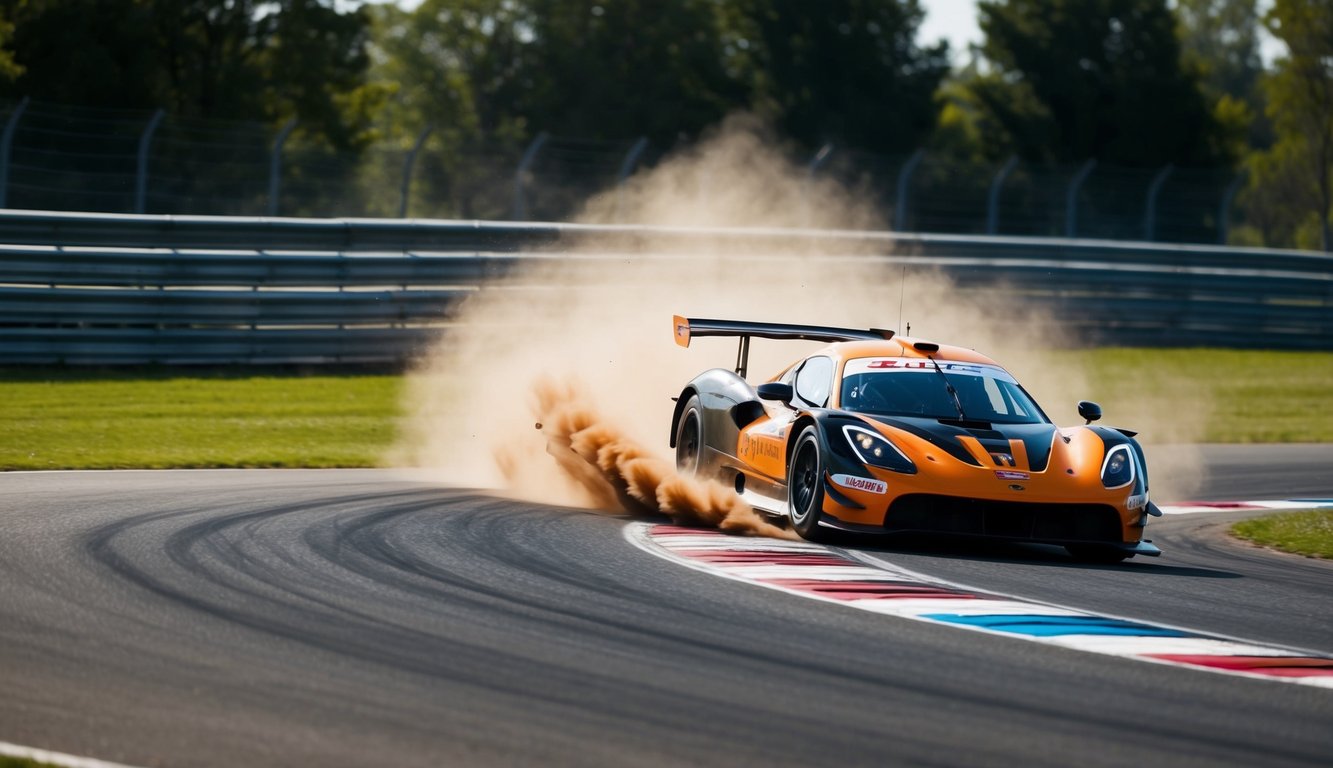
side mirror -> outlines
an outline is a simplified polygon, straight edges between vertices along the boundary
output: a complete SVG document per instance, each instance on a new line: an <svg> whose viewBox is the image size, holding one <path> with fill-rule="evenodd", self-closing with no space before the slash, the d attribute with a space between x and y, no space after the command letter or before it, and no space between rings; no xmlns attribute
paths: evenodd
<svg viewBox="0 0 1333 768"><path fill-rule="evenodd" d="M769 382L758 385L757 392L760 399L778 401L788 405L794 397L794 392L793 388L790 384L778 382Z"/></svg>
<svg viewBox="0 0 1333 768"><path fill-rule="evenodd" d="M1101 408L1097 403L1089 401L1079 401L1078 406L1078 412L1079 416L1085 419L1088 424L1098 420L1102 417L1102 412Z"/></svg>

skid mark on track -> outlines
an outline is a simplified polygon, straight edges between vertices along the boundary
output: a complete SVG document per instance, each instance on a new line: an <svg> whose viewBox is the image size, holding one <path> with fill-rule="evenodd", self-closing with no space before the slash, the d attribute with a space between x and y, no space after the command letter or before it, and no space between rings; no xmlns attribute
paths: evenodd
<svg viewBox="0 0 1333 768"><path fill-rule="evenodd" d="M1333 689L1333 658L1170 627L990 594L937 581L878 559L872 561L817 544L767 539L743 539L703 529L630 522L623 531L627 540L646 552L713 575L872 612L1092 652L1221 673L1310 685Z"/></svg>

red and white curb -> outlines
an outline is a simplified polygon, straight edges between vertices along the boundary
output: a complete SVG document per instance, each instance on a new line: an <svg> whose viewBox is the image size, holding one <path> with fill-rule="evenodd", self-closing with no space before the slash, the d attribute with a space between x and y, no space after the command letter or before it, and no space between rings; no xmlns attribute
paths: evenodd
<svg viewBox="0 0 1333 768"><path fill-rule="evenodd" d="M866 611L1098 653L1196 669L1333 689L1333 657L1042 603L949 584L874 558L806 542L730 536L713 530L631 522L623 531L628 541L648 553L712 575Z"/></svg>

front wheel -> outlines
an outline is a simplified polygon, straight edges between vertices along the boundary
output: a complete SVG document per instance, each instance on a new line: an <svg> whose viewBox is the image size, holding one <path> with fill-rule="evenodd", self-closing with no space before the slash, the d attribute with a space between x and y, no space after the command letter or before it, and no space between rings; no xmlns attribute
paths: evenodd
<svg viewBox="0 0 1333 768"><path fill-rule="evenodd" d="M820 526L824 496L823 483L824 463L815 426L809 426L799 435L787 473L790 516L793 529L805 539L813 541L826 541L830 536L830 530Z"/></svg>

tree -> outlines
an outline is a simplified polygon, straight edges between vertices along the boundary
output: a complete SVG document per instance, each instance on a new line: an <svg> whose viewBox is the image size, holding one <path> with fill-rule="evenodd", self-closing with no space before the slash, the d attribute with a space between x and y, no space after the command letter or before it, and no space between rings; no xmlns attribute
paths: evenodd
<svg viewBox="0 0 1333 768"><path fill-rule="evenodd" d="M24 71L0 92L75 105L144 109L161 107L177 115L212 119L281 121L298 116L306 136L337 147L352 147L365 140L364 81L368 19L363 9L339 11L332 0L0 0L0 16L13 22L13 59Z"/></svg>
<svg viewBox="0 0 1333 768"><path fill-rule="evenodd" d="M947 42L923 48L916 44L917 33L924 16L917 0L832 0L817 5L799 0L737 0L735 29L744 75L750 78L754 102L761 113L772 117L785 133L810 147L832 142L880 152L907 153L923 144L935 121L934 92L950 69Z"/></svg>
<svg viewBox="0 0 1333 768"><path fill-rule="evenodd" d="M1333 215L1333 6L1319 0L1277 0L1264 19L1269 30L1286 44L1289 54L1277 62L1276 69L1264 82L1269 114L1278 138L1273 147L1252 157L1251 199L1271 210L1269 237L1329 251L1333 249L1330 219Z"/></svg>
<svg viewBox="0 0 1333 768"><path fill-rule="evenodd" d="M11 99L29 95L32 99L84 106L132 109L147 109L159 106L165 84L156 54L151 8L137 0L101 0L93 3L64 0L2 0L3 14L13 25L13 60L23 72L0 88Z"/></svg>
<svg viewBox="0 0 1333 768"><path fill-rule="evenodd" d="M1263 65L1259 52L1260 17L1256 9L1256 0L1177 0L1176 9L1179 20L1183 62L1187 69L1198 72L1206 98L1213 106L1213 115L1236 144L1231 154L1240 157L1248 146L1266 146L1272 142L1271 127L1263 118L1263 98L1259 86Z"/></svg>
<svg viewBox="0 0 1333 768"><path fill-rule="evenodd" d="M533 29L529 77L532 87L523 94L522 110L531 124L558 133L598 139L622 139L643 135L660 147L669 147L682 136L691 137L720 120L730 109L745 102L746 90L725 69L723 18L716 0L678 0L668 4L647 0L623 0L593 4L578 0L530 0Z"/></svg>
<svg viewBox="0 0 1333 768"><path fill-rule="evenodd" d="M976 96L992 119L1001 127L1008 146L1030 161L1077 162L1092 157L1120 166L1153 167L1168 163L1209 165L1218 162L1227 151L1195 78L1182 68L1175 20L1165 0L980 0L980 24L985 37L981 51L994 69L973 84Z"/></svg>

